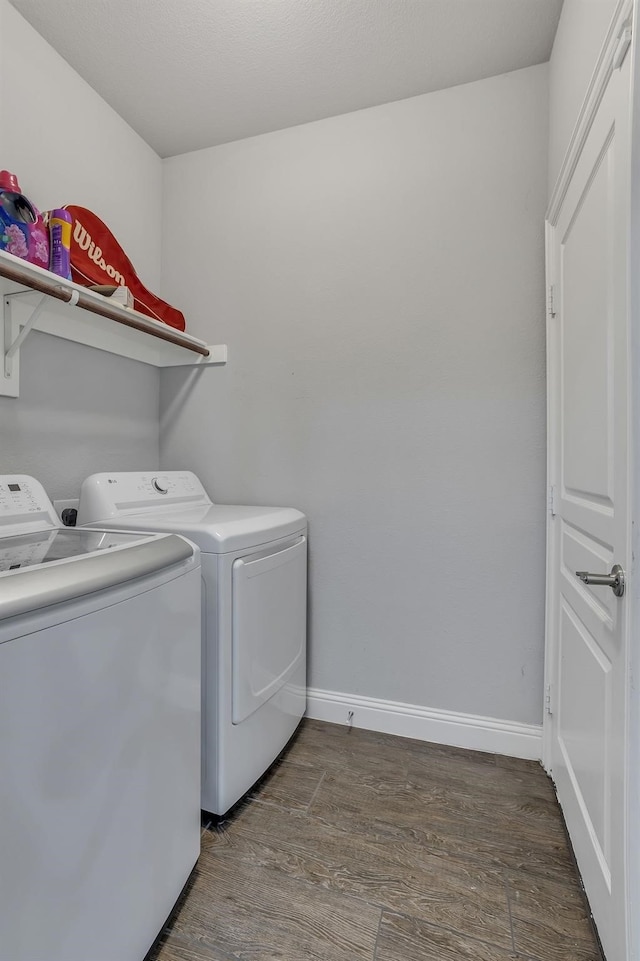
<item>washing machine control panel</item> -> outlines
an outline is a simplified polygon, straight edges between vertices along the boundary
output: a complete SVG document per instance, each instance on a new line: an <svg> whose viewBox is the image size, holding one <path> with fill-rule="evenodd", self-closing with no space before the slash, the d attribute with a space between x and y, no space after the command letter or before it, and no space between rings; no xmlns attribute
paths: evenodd
<svg viewBox="0 0 640 961"><path fill-rule="evenodd" d="M41 484L35 478L25 475L0 475L0 531L3 537L27 532L36 526L40 529L47 528L59 528L61 523L50 500Z"/></svg>

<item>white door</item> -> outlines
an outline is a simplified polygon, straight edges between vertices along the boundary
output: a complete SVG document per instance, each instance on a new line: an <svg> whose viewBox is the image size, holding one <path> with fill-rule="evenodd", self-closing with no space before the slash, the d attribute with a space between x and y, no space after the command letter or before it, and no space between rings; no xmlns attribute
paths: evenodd
<svg viewBox="0 0 640 961"><path fill-rule="evenodd" d="M613 70L562 201L547 227L547 265L554 298L549 321L549 460L554 506L549 531L547 673L551 713L547 720L546 761L554 780L607 961L624 961L627 957L625 780L628 637L627 596L615 597L611 587L582 583L575 571L607 574L615 563L630 571L629 414L628 220L629 216L629 91L631 55L626 57L621 68Z"/></svg>

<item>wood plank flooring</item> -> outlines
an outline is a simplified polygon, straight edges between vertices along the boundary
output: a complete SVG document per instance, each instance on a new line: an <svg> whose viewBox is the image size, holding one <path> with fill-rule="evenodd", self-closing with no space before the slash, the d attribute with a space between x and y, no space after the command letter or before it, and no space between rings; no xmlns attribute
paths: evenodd
<svg viewBox="0 0 640 961"><path fill-rule="evenodd" d="M489 961L602 961L566 839L562 819L550 781L536 763L450 748L307 720L273 769L246 800L223 821L204 823L201 857L183 897L146 961Z"/></svg>

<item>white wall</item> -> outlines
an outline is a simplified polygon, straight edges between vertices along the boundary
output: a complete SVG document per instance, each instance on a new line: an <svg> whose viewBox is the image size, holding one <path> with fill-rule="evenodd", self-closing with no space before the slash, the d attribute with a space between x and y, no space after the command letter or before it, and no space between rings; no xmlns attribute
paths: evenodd
<svg viewBox="0 0 640 961"><path fill-rule="evenodd" d="M617 4L617 0L564 0L549 66L549 195L551 195L581 107L583 102L608 28Z"/></svg>
<svg viewBox="0 0 640 961"><path fill-rule="evenodd" d="M101 351L97 359L95 350L43 334L32 334L21 349L21 395L18 401L0 397L0 473L25 473L38 477L51 497L77 497L82 478L98 470L154 469L158 461L158 374L157 369Z"/></svg>
<svg viewBox="0 0 640 961"><path fill-rule="evenodd" d="M541 719L544 592L545 445L543 219L546 198L547 67L543 66L179 157L165 162L164 296L181 300L194 334L231 347L226 369L162 372L161 465L195 469L218 501L291 505L307 511L310 523L310 683L315 687L536 724Z"/></svg>
<svg viewBox="0 0 640 961"><path fill-rule="evenodd" d="M16 173L24 192L41 210L72 202L88 207L104 219L131 258L142 280L157 291L160 283L161 208L161 160L115 112L53 50L5 0L0 0L0 111L2 135L0 166ZM36 333L21 355L21 397L17 400L0 397L0 472L34 472L53 496L75 495L85 473L105 469L152 468L157 466L159 376L157 370Z"/></svg>

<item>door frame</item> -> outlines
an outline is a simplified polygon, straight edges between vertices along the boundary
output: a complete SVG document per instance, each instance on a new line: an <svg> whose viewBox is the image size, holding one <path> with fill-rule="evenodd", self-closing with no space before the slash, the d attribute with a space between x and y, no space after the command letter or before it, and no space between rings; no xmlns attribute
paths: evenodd
<svg viewBox="0 0 640 961"><path fill-rule="evenodd" d="M627 701L625 779L625 835L628 849L625 894L627 906L640 903L640 738L640 586L637 574L640 557L640 471L637 467L640 449L640 72L637 68L640 44L637 29L640 0L618 0L556 183L545 217L546 316L547 345L551 344L556 335L553 307L553 235L565 197L613 71L623 62L625 49L624 30L633 23L634 30L625 56L632 56L629 105L630 115L631 169L630 223L628 241L628 296L630 333L629 386L630 394L628 440L629 446L629 507L631 527L631 570L627 571L627 609L629 632L626 672ZM555 354L547 350L547 523L545 653L542 762L546 770L551 771L555 672L557 651L555 631L558 598L553 578L553 562L557 556L559 532L553 516L553 489L558 475L555 462L557 427L552 418L552 399L558 395L558 373ZM627 909L628 961L640 961L640 921Z"/></svg>

